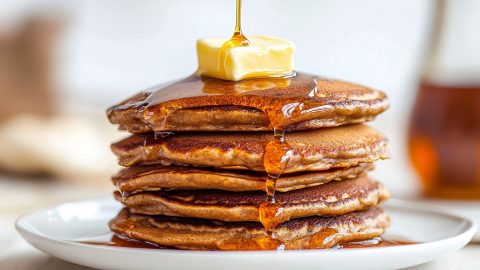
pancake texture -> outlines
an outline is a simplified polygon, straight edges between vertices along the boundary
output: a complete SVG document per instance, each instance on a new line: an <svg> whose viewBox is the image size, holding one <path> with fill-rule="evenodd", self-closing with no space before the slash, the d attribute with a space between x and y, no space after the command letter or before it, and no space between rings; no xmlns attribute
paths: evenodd
<svg viewBox="0 0 480 270"><path fill-rule="evenodd" d="M258 133L180 133L163 137L150 134L140 134L134 135L112 145L112 150L119 158L120 165L130 167L138 164L187 165L215 167L225 169L247 169L255 171L265 171L263 160L266 146L273 138L272 134L268 132ZM285 167L284 173L326 170L333 168L344 168L358 165L360 163L371 162L388 157L387 140L385 136L371 127L362 124L314 130L293 132L285 134L285 140L291 150L288 162Z"/></svg>
<svg viewBox="0 0 480 270"><path fill-rule="evenodd" d="M230 192L218 190L174 190L142 193L122 197L120 193L116 193L116 197L133 213L151 215L160 215L220 220L228 222L243 222L247 221L260 222L259 215L259 207L266 200L265 192ZM323 185L283 193L279 193L275 195L276 206L283 209L269 221L273 224L279 224L291 219L310 216L320 216L341 215L349 212L363 210L376 206L389 197L389 193L383 185L366 177L361 177L356 179L331 182Z"/></svg>
<svg viewBox="0 0 480 270"><path fill-rule="evenodd" d="M265 173L261 172L244 171L236 170L218 170L177 166L149 165L151 166L138 166L126 168L122 170L116 175L112 177L112 181L119 191L132 194L147 191L156 191L168 189L185 189L189 190L202 189L217 189L229 191L264 191L267 178ZM346 179L352 179L364 174L368 171L373 169L373 164L369 163L361 163L357 166L309 173L284 174L276 181L276 191L283 192L321 185L333 181L338 181Z"/></svg>
<svg viewBox="0 0 480 270"><path fill-rule="evenodd" d="M161 216L148 216L131 214L127 209L122 210L109 224L112 231L125 237L182 249L207 250L260 250L284 248L289 249L306 249L329 248L340 242L357 241L365 240L381 235L390 223L390 218L381 208L373 208L365 211L353 212L338 216L324 217L309 217L292 220L281 224L272 231L273 239L259 223L250 222L236 223L228 223L188 218L177 218Z"/></svg>
<svg viewBox="0 0 480 270"><path fill-rule="evenodd" d="M110 230L121 237L143 241L163 247L194 250L247 250L316 249L331 248L342 242L361 241L380 236L390 224L390 217L378 206L391 196L383 184L368 177L367 173L374 168L373 162L389 157L387 137L363 123L373 119L389 107L387 96L381 91L349 82L294 72L291 76L275 78L255 78L238 81L230 81L194 76L156 86L141 92L107 110L109 121L134 134L110 146L123 169L111 179L117 190L113 196L125 206L109 224Z"/></svg>
<svg viewBox="0 0 480 270"><path fill-rule="evenodd" d="M383 92L357 84L301 73L288 78L256 78L235 82L205 77L190 76L181 80L153 87L142 92L108 109L107 114L111 122L132 133L138 133L168 131L270 131L274 128L289 128L299 130L338 126L346 124L359 123L371 120L388 108L389 104L386 96Z"/></svg>

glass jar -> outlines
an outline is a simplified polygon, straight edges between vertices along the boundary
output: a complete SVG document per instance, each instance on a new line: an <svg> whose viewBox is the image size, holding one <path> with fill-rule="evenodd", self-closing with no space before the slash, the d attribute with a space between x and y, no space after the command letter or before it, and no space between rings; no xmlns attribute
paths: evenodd
<svg viewBox="0 0 480 270"><path fill-rule="evenodd" d="M422 77L418 90L410 123L408 141L410 158L420 178L423 194L428 197L460 199L480 199L480 1L474 0L443 0L437 2L436 16L432 41L424 62Z"/></svg>

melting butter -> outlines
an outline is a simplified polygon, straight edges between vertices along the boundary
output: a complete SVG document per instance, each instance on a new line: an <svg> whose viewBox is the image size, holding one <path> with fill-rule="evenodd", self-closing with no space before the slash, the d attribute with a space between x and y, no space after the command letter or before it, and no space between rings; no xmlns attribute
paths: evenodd
<svg viewBox="0 0 480 270"><path fill-rule="evenodd" d="M233 81L238 81L243 79L261 77L282 77L291 75L294 70L294 61L295 45L291 42L287 40L269 36L248 36L249 44L246 46L223 46L230 40L227 38L218 38L198 39L197 45L198 68L196 74L200 76L204 76Z"/></svg>

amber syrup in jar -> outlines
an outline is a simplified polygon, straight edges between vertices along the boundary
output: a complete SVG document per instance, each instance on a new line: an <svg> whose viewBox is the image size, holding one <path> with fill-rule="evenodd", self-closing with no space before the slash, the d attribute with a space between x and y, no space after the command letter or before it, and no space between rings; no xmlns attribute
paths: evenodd
<svg viewBox="0 0 480 270"><path fill-rule="evenodd" d="M478 13L480 2L475 0L456 1L452 0L440 0L436 2L436 13L431 43L424 62L423 72L411 118L409 130L408 148L411 161L419 176L424 196L428 197L454 199L480 199L480 46L480 36L478 30L480 26L480 17Z"/></svg>

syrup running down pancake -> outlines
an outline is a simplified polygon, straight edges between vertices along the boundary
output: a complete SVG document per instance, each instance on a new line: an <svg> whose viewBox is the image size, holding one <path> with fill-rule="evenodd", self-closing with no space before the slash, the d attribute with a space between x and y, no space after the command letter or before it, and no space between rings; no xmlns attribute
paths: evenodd
<svg viewBox="0 0 480 270"><path fill-rule="evenodd" d="M346 124L359 123L371 120L388 108L389 104L386 96L383 92L363 86L343 81L328 79L308 74L298 73L292 76L281 78L256 78L237 81L229 81L205 77L190 76L184 79L154 87L146 90L108 109L107 114L111 122L132 133L175 131L270 131L274 129L293 129L298 130L337 126Z"/></svg>
<svg viewBox="0 0 480 270"><path fill-rule="evenodd" d="M350 125L341 127L286 133L281 143L289 149L269 149L269 144L272 140L272 134L268 132L254 133L179 133L163 137L152 134L140 134L134 135L112 145L112 150L119 158L120 166L131 166L139 164L159 164L168 165L175 164L213 167L227 169L247 169L257 171L266 171L265 154L285 156L288 152L288 162L282 163L274 159L269 165L275 169L277 174L305 171L327 170L333 168L342 168L354 166L360 163L371 162L388 157L387 146L388 142L385 136L376 130L365 125ZM285 166L279 170L279 165Z"/></svg>
<svg viewBox="0 0 480 270"><path fill-rule="evenodd" d="M169 191L147 192L123 196L116 192L116 196L133 214L160 215L212 219L230 222L249 221L260 222L259 213L259 208L265 201L265 192L230 192L218 190L173 190ZM389 193L383 185L366 177L362 177L355 179L331 182L323 185L275 194L276 205L279 210L275 216L270 218L268 226L274 226L290 219L311 216L341 215L349 212L363 210L376 206L389 197Z"/></svg>
<svg viewBox="0 0 480 270"><path fill-rule="evenodd" d="M252 222L246 222L228 223L217 221L189 218L178 218L162 216L149 216L132 214L126 209L122 210L109 224L112 231L125 237L158 244L162 246L166 246L184 249L209 250L264 250L287 249L307 249L330 248L340 242L360 241L380 236L390 224L390 218L381 208L373 208L365 211L351 212L340 216L322 217L308 217L291 220L279 225L271 232L267 232L260 223Z"/></svg>
<svg viewBox="0 0 480 270"><path fill-rule="evenodd" d="M216 189L239 192L242 191L265 191L267 179L266 173L258 172L238 170L218 170L195 167L152 165L146 166L136 166L123 169L111 179L120 192L133 194L144 191L156 191L166 189L187 189L191 190L198 189ZM324 171L289 174L284 174L276 181L276 191L283 192L315 186L327 183L334 180L338 181L346 179L352 179L373 169L374 165L371 163L361 163L357 166L328 170Z"/></svg>

